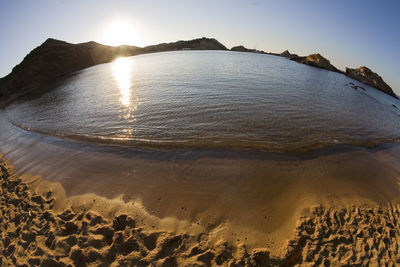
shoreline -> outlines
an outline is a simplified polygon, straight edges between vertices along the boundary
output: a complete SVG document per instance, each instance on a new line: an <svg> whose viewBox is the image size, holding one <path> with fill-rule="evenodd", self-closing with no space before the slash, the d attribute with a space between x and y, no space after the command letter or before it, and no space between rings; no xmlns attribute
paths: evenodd
<svg viewBox="0 0 400 267"><path fill-rule="evenodd" d="M347 264L368 261L377 263L390 262L395 264L398 259L392 254L373 258L375 254L384 252L378 250L381 241L386 242L391 249L397 245L397 232L393 238L389 228L382 229L379 237L371 235L368 224L372 224L376 230L382 222L379 215L376 222L367 214L379 214L379 208L388 220L396 220L399 209L400 146L396 144L385 144L373 149L352 147L313 151L305 157L279 155L267 153L256 155L251 151L247 154L222 151L198 151L198 155L182 152L172 154L111 146L103 146L65 140L24 131L12 126L2 117L0 125L3 130L0 134L0 151L9 162L14 176L44 199L50 189L57 204L51 210L56 217L66 210L72 210L75 219L90 211L103 218L106 226L111 227L114 216L126 215L135 220L135 227L127 232L124 240L131 238L130 232L137 228L152 237L155 231L160 243L157 252L146 250L132 251L124 256L115 256L113 265L124 264L122 260L134 253L137 264L148 255L160 254L165 248L161 240L179 238L179 245L163 258L150 258L150 262L160 265L167 259L172 265L217 265L223 257L225 266L229 263L287 265L297 262L322 262L330 252L331 264L341 261ZM368 228L364 234L358 233L363 243L372 242L368 249L371 253L364 256L363 247L354 255L349 256L359 240L355 236L354 216ZM100 248L76 247L88 262L89 253L107 254L113 243ZM347 218L342 222L332 223L339 214ZM70 261L71 255L63 254L64 261ZM66 222L61 221L53 227L62 227ZM201 248L194 248L195 244L202 242ZM225 256L219 257L221 251L227 251ZM57 241L65 244L64 236ZM80 225L83 219L73 223ZM193 248L197 254L191 254Z"/></svg>
<svg viewBox="0 0 400 267"><path fill-rule="evenodd" d="M183 226L180 230L172 227L183 223L169 219L164 221L164 225L158 221L141 206L135 207L136 203L126 203L116 200L108 200L92 194L70 197L66 198L62 188L59 184L28 175L21 177L12 172L12 164L0 161L0 177L2 185L1 204L2 219L0 223L1 235L0 249L3 253L0 257L1 266L20 264L62 266L73 264L77 266L96 265L129 265L146 266L151 263L157 266L175 266L179 265L194 266L226 265L241 266L292 266L296 264L310 264L314 263L327 265L336 264L387 264L393 265L400 263L399 248L400 234L396 226L400 216L400 205L396 204L360 206L352 205L344 207L328 208L319 205L308 209L297 221L293 237L287 240L280 254L272 253L273 240L263 246L249 250L243 242L233 244L218 236L218 227L205 229L196 224L189 230Z"/></svg>
<svg viewBox="0 0 400 267"><path fill-rule="evenodd" d="M358 151L367 150L370 152L378 151L393 146L400 146L400 137L374 139L365 141L354 141L353 143L321 144L300 148L296 150L276 150L251 147L222 147L218 145L212 147L176 145L149 143L138 141L137 144L134 140L104 139L100 137L93 137L69 135L56 135L49 133L26 128L7 119L1 123L6 123L20 131L24 132L25 136L35 138L36 134L38 139L42 139L54 144L59 143L64 146L73 147L85 146L90 147L97 147L99 151L123 150L132 151L131 153L137 155L155 155L164 153L166 155L159 158L165 158L170 157L175 159L178 158L193 159L201 157L205 154L207 157L240 158L265 159L291 160L308 159L321 156L352 151ZM4 109L0 114L4 118Z"/></svg>

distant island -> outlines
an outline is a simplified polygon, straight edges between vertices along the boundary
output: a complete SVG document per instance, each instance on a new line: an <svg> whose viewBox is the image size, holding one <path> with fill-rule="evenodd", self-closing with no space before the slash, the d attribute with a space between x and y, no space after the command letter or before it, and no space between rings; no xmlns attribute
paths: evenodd
<svg viewBox="0 0 400 267"><path fill-rule="evenodd" d="M197 39L186 41L179 41L171 43L164 43L144 47L130 46L125 45L114 47L100 44L93 41L84 43L73 44L50 38L38 47L33 50L24 58L22 62L13 68L11 73L0 79L0 102L5 105L18 97L42 87L51 82L76 71L95 65L109 62L119 57L123 57L149 53L183 50L229 50L222 44L215 39L202 37ZM314 54L304 57L292 54L287 50L280 54L270 53L253 49L249 49L242 46L235 46L230 51L260 53L284 57L302 64L304 64L336 72L341 73L351 78L376 88L381 91L396 98L398 98L390 86L386 84L380 76L366 67L361 67L356 69L346 68L346 72L340 71L330 63L330 61L319 54Z"/></svg>

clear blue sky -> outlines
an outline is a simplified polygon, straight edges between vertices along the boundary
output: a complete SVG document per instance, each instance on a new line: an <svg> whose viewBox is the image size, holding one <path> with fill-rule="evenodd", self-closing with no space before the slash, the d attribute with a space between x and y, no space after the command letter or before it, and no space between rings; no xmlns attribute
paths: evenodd
<svg viewBox="0 0 400 267"><path fill-rule="evenodd" d="M0 34L1 38L0 61L0 77L5 76L31 50L42 43L46 38L51 37L74 43L90 41L104 42L104 32L115 19L127 22L135 28L133 40L128 44L142 46L146 45L200 37L213 37L229 47L242 44L248 47L273 52L281 52L285 50L302 55L318 52L330 59L333 64L342 69L346 66L355 67L366 65L378 73L400 94L400 1L343 0L329 1L320 0L266 1L205 0L167 1L144 0L140 1L107 1L95 0L91 1L59 0L12 1L0 0Z"/></svg>

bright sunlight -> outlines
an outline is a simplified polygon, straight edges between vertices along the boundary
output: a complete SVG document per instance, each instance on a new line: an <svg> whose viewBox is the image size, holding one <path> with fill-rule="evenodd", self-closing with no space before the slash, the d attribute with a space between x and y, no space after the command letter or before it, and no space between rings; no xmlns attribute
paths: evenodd
<svg viewBox="0 0 400 267"><path fill-rule="evenodd" d="M131 99L131 93L130 89L131 83L130 78L131 80L131 62L129 59L125 58L118 58L117 60L113 62L113 74L118 84L120 90L121 96L120 100L122 105L126 106L126 107L130 106L131 102L130 97Z"/></svg>
<svg viewBox="0 0 400 267"><path fill-rule="evenodd" d="M134 25L126 21L120 20L116 20L109 24L104 31L101 43L108 45L114 46L125 45L139 45L140 41L138 32Z"/></svg>

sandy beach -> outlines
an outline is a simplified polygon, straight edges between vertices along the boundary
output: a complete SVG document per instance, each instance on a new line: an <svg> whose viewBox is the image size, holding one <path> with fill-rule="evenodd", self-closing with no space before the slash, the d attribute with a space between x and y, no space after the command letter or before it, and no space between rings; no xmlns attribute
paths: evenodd
<svg viewBox="0 0 400 267"><path fill-rule="evenodd" d="M33 266L146 266L150 265L161 266L285 266L314 264L327 266L344 265L381 265L394 266L400 262L399 253L399 240L400 236L397 226L400 219L400 206L397 204L360 207L354 205L344 208L326 208L322 206L314 207L297 220L293 239L287 241L281 255L273 255L268 246L250 249L242 242L233 245L218 234L218 225L210 231L198 225L186 225L191 231L167 230L168 227L186 223L178 220L160 220L135 203L107 199L91 194L67 197L59 183L44 181L37 177L19 176L14 174L12 165L2 160L0 167L1 171L1 239L0 248L2 252L0 262L2 266L24 265Z"/></svg>
<svg viewBox="0 0 400 267"><path fill-rule="evenodd" d="M59 139L23 131L10 125L4 118L1 122L0 150L3 154L1 166L2 191L1 196L1 265L66 266L134 266L286 266L314 264L327 266L368 264L375 265L397 265L400 261L398 254L399 186L400 168L398 162L400 147L395 144L381 145L375 148L331 148L299 155L281 155L251 152L202 151L192 152L152 152L125 147L104 146Z"/></svg>

